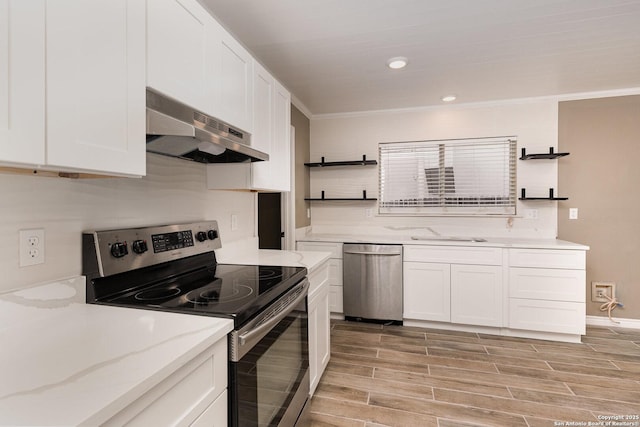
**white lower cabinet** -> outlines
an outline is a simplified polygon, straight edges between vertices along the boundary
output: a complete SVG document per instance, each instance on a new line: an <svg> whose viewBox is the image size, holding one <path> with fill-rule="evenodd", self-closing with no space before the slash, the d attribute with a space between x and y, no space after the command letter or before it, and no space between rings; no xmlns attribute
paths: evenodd
<svg viewBox="0 0 640 427"><path fill-rule="evenodd" d="M225 337L193 359L106 422L103 426L151 426L168 425L227 426L227 400L226 396L228 363L227 338Z"/></svg>
<svg viewBox="0 0 640 427"><path fill-rule="evenodd" d="M559 251L551 250L509 249L509 327L515 329L531 330L545 332L581 335L586 332L586 293L585 289L586 277L585 267L586 263L586 251L572 250Z"/></svg>
<svg viewBox="0 0 640 427"><path fill-rule="evenodd" d="M466 265L452 264L451 269L451 323L500 327L503 323L503 305L502 266Z"/></svg>
<svg viewBox="0 0 640 427"><path fill-rule="evenodd" d="M330 313L343 314L343 277L342 242L325 242L297 241L297 250L304 251L319 251L332 253L328 261L329 271L329 297Z"/></svg>
<svg viewBox="0 0 640 427"><path fill-rule="evenodd" d="M423 320L482 326L503 326L503 290L501 249L489 248L443 247L433 246L425 247L413 246L409 247L405 246L404 279L404 318L409 319ZM471 263L464 264L437 262L446 260ZM492 263L497 265L482 265L478 263Z"/></svg>
<svg viewBox="0 0 640 427"><path fill-rule="evenodd" d="M312 396L328 363L330 358L330 349L329 284L329 265L326 261L309 275L310 289L308 301L309 355L310 387L310 394Z"/></svg>
<svg viewBox="0 0 640 427"><path fill-rule="evenodd" d="M228 400L226 389L190 426L193 427L226 427L228 424Z"/></svg>
<svg viewBox="0 0 640 427"><path fill-rule="evenodd" d="M404 262L403 269L404 290L403 295L403 317L410 319L451 322L451 313L450 264L436 263Z"/></svg>

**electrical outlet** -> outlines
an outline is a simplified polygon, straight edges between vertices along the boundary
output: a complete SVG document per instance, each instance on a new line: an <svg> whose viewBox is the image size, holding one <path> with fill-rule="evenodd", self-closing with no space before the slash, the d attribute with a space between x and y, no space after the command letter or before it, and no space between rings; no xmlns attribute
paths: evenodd
<svg viewBox="0 0 640 427"><path fill-rule="evenodd" d="M365 214L367 218L372 218L373 216L373 210L369 208L365 210Z"/></svg>
<svg viewBox="0 0 640 427"><path fill-rule="evenodd" d="M536 209L526 209L525 212L525 219L538 219L538 210Z"/></svg>
<svg viewBox="0 0 640 427"><path fill-rule="evenodd" d="M592 282L592 286L591 299L592 302L610 302L604 295L612 299L615 298L615 283L611 282Z"/></svg>
<svg viewBox="0 0 640 427"><path fill-rule="evenodd" d="M45 263L45 238L44 229L28 229L28 230L19 230L19 266L23 267L41 264Z"/></svg>
<svg viewBox="0 0 640 427"><path fill-rule="evenodd" d="M236 214L232 214L231 217L231 231L237 231L238 229L238 217Z"/></svg>
<svg viewBox="0 0 640 427"><path fill-rule="evenodd" d="M569 211L569 219L578 219L578 208L570 208Z"/></svg>

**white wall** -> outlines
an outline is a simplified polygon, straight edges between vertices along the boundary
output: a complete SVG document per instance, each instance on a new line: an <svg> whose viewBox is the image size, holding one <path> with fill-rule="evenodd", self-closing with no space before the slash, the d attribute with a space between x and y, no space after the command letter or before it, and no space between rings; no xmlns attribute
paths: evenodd
<svg viewBox="0 0 640 427"><path fill-rule="evenodd" d="M5 174L0 174L0 272L0 292L35 284L52 281L81 274L81 234L83 230L118 228L146 225L155 225L203 220L218 220L223 244L255 237L255 221L256 199L254 193L244 192L213 191L205 189L206 173L204 165L155 155L147 154L147 176L140 179L120 178L83 179L79 180ZM19 268L18 235L20 229L45 228L45 264ZM230 215L238 214L239 226L237 231L230 231Z"/></svg>
<svg viewBox="0 0 640 427"><path fill-rule="evenodd" d="M311 162L319 161L323 155L326 161L361 159L364 153L368 159L378 159L378 142L388 142L504 136L517 136L519 157L521 147L526 147L527 152L546 152L551 147L557 148L557 100L519 100L500 103L447 106L417 110L377 112L317 117L311 120ZM390 217L377 215L377 205L372 202L311 202L313 232L390 232L389 227L430 227L444 235L500 236L554 238L557 234L557 202L519 202L516 216L512 218ZM311 197L316 198L325 190L325 197L361 197L363 189L369 197L378 197L378 170L375 166L355 167L311 168ZM557 160L517 161L518 172L517 189L525 187L529 196L548 196L548 188L556 188L556 195L562 195L562 189L557 189ZM522 217L527 209L536 209L538 219L526 219ZM367 218L367 209L373 209L373 217Z"/></svg>

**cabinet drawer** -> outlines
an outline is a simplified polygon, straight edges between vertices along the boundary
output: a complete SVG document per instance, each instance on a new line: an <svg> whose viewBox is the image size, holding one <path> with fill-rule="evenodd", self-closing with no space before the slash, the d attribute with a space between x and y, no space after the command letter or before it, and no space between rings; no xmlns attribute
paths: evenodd
<svg viewBox="0 0 640 427"><path fill-rule="evenodd" d="M228 424L228 414L227 391L225 390L189 427L226 427Z"/></svg>
<svg viewBox="0 0 640 427"><path fill-rule="evenodd" d="M568 269L585 269L586 263L586 255L585 251L577 250L552 250L530 249L509 249L509 265L512 267L530 267Z"/></svg>
<svg viewBox="0 0 640 427"><path fill-rule="evenodd" d="M317 242L297 241L297 250L302 251L312 251L331 252L331 258L342 258L342 242Z"/></svg>
<svg viewBox="0 0 640 427"><path fill-rule="evenodd" d="M509 296L513 298L520 298L546 300L579 302L584 304L586 296L585 286L586 278L585 270L546 269L532 268L509 268Z"/></svg>
<svg viewBox="0 0 640 427"><path fill-rule="evenodd" d="M538 300L511 298L509 305L509 328L536 331L572 334L585 334L586 311L584 303L570 302L563 302Z"/></svg>
<svg viewBox="0 0 640 427"><path fill-rule="evenodd" d="M502 264L502 248L481 247L443 246L422 246L406 245L404 248L404 261L461 264L498 265Z"/></svg>

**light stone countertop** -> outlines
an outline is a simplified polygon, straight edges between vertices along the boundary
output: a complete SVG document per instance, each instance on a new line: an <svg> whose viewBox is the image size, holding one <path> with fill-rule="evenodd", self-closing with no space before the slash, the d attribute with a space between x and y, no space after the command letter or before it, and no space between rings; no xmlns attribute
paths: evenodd
<svg viewBox="0 0 640 427"><path fill-rule="evenodd" d="M306 267L310 274L320 265L330 257L330 252L298 251L293 251L256 249L252 250L244 251L217 257L217 262L227 264L273 265L282 266L297 266Z"/></svg>
<svg viewBox="0 0 640 427"><path fill-rule="evenodd" d="M79 277L72 279L20 290L0 295L0 425L60 426L97 425L106 421L203 351L227 335L233 328L232 320L201 316L96 305L85 303L85 278Z"/></svg>
<svg viewBox="0 0 640 427"><path fill-rule="evenodd" d="M484 242L475 242L460 240L447 240L447 236L443 237L425 235L421 235L425 240L414 240L411 235L382 235L342 234L327 234L311 233L297 239L298 241L315 242L332 242L355 243L418 245L459 246L468 246L514 248L556 249L559 250L588 250L589 246L557 239L520 238L490 237L477 236L487 240Z"/></svg>

